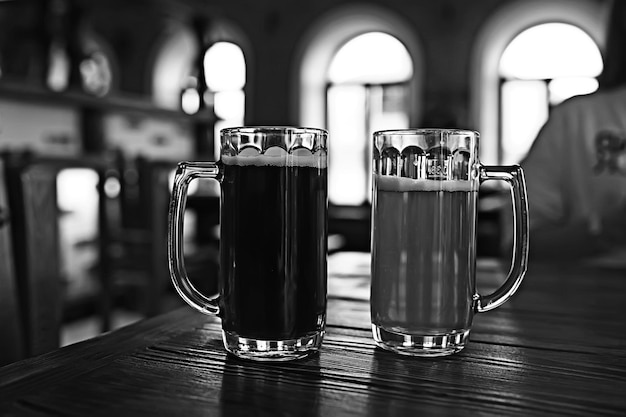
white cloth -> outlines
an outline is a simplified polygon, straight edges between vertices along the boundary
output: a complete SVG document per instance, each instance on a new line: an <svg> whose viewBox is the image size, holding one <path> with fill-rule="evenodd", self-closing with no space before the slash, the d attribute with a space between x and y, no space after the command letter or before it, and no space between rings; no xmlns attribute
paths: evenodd
<svg viewBox="0 0 626 417"><path fill-rule="evenodd" d="M608 135L620 143L626 142L626 87L619 89L571 98L553 109L549 119L543 127L526 157L521 164L525 173L528 195L530 228L535 229L586 223L591 234L598 234L610 225L604 224L606 216L621 209L626 217L626 150L612 151L609 156L617 170L599 160L598 141L600 137Z"/></svg>

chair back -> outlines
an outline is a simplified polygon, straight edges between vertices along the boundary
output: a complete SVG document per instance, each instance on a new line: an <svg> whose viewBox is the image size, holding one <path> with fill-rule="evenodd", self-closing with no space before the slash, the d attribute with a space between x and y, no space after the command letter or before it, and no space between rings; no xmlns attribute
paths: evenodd
<svg viewBox="0 0 626 417"><path fill-rule="evenodd" d="M43 163L38 163L27 156L11 155L5 159L4 175L6 180L12 249L16 277L14 281L20 318L22 357L28 357L47 352L59 346L63 303L62 299L59 254L58 209L56 195L56 167Z"/></svg>
<svg viewBox="0 0 626 417"><path fill-rule="evenodd" d="M101 226L102 255L101 272L108 280L103 282L104 300L109 299L109 311L113 304L112 297L118 291L115 287L123 286L132 291L132 286L139 291L140 296L135 298L140 311L148 318L163 312L165 291L171 289L167 261L167 213L169 205L169 196L168 173L175 169L175 163L168 161L156 161L140 156L127 160L122 153L117 153L115 160L118 177L121 183L121 190L117 202L120 208L114 211L108 204L103 211L103 222ZM110 325L109 314L104 314L105 319L103 329L108 330Z"/></svg>
<svg viewBox="0 0 626 417"><path fill-rule="evenodd" d="M22 329L21 323L22 319L19 307L14 260L11 229L6 177L2 160L0 160L0 337L2 341L0 345L0 366L4 365L23 358L24 352Z"/></svg>

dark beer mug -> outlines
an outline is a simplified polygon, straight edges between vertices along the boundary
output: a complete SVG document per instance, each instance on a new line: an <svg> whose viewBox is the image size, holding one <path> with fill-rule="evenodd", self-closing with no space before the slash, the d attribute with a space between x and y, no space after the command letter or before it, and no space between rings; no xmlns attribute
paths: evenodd
<svg viewBox="0 0 626 417"><path fill-rule="evenodd" d="M402 354L420 356L441 356L461 351L468 341L474 313L489 311L504 303L518 289L526 270L528 251L528 220L525 181L520 166L483 166L478 159L478 132L449 129L410 129L375 132L373 164L371 321L374 340L380 347ZM483 181L493 179L504 180L511 186L513 200L514 236L512 267L505 282L493 294L481 295L476 292L476 235L478 188Z"/></svg>
<svg viewBox="0 0 626 417"><path fill-rule="evenodd" d="M221 157L219 162L180 162L175 176L169 218L168 254L171 278L178 293L187 303L202 313L219 316L222 321L222 335L225 348L236 356L259 360L288 360L301 358L320 349L325 331L327 282L327 132L319 129L286 127L242 127L221 130ZM183 219L189 183L196 178L216 179L221 184L219 294L211 298L195 289L188 279L183 259Z"/></svg>

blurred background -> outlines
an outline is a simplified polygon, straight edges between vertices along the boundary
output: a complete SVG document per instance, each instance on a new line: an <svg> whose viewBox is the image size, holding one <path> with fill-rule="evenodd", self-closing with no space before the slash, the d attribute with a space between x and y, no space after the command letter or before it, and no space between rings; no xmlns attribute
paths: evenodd
<svg viewBox="0 0 626 417"><path fill-rule="evenodd" d="M75 323L95 334L182 304L172 292L168 277L165 244L167 205L172 174L179 160L215 160L219 152L219 129L240 125L298 125L327 128L330 132L329 225L331 251L369 251L371 133L386 128L425 127L454 127L478 130L481 134L481 161L486 164L517 164L525 155L552 108L571 96L595 92L602 69L610 0L324 0L308 1L272 0L5 0L0 1L0 148L9 184L8 195L14 215L21 210L14 197L28 180L39 181L51 197L34 218L56 228L41 238L26 225L12 224L17 275L42 259L33 253L44 246L21 249L20 236L52 240L48 248L58 259L43 274L59 278L66 345L81 337L70 334ZM186 254L189 273L200 288L213 292L217 270L219 199L215 183L198 183L192 192L186 223ZM501 225L496 185L482 187L478 234L479 257L499 257ZM34 178L24 174L43 166L48 174Z"/></svg>

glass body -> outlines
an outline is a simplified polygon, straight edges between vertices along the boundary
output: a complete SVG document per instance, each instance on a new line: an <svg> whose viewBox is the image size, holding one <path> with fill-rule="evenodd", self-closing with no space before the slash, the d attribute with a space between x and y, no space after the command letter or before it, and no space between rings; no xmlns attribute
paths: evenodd
<svg viewBox="0 0 626 417"><path fill-rule="evenodd" d="M221 157L219 163L180 163L175 177L170 214L169 255L172 280L181 297L201 312L220 315L225 349L240 357L263 360L287 360L301 358L319 349L324 335L326 315L327 244L327 134L324 130L286 127L247 127L226 129L221 131ZM194 178L216 178L221 185L220 256L219 294L216 299L207 298L192 287L184 269L181 246L182 221L188 183Z"/></svg>
<svg viewBox="0 0 626 417"><path fill-rule="evenodd" d="M378 346L403 354L421 356L447 355L461 350L467 343L474 313L487 311L501 305L516 291L526 270L528 242L527 205L523 173L520 167L484 167L478 161L478 132L447 129L413 129L378 132L374 134L372 221L372 260L371 313L373 336ZM495 292L487 296L477 295L475 282L477 205L479 184L486 179L500 179L510 183L514 202L515 236L513 267L505 283Z"/></svg>

